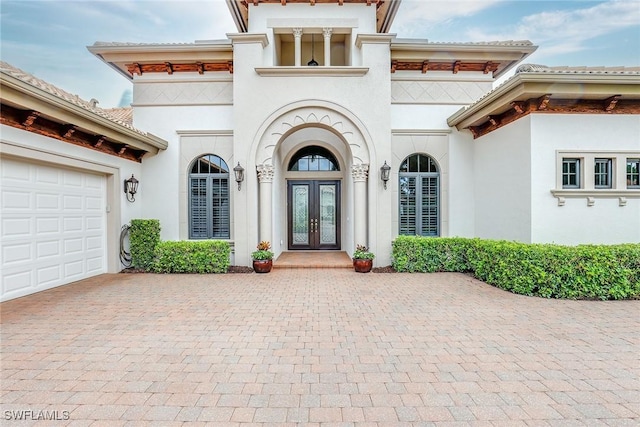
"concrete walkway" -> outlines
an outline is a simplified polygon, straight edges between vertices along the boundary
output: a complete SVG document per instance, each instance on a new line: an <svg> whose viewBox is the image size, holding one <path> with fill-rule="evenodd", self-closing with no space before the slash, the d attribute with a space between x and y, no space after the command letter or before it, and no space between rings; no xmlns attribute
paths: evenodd
<svg viewBox="0 0 640 427"><path fill-rule="evenodd" d="M188 275L107 275L1 304L1 425L108 425L215 425L406 426L436 425L637 426L640 422L640 301L609 302L548 300L512 295L460 274L359 274L346 269L277 269L268 274ZM53 416L60 421L32 421Z"/></svg>

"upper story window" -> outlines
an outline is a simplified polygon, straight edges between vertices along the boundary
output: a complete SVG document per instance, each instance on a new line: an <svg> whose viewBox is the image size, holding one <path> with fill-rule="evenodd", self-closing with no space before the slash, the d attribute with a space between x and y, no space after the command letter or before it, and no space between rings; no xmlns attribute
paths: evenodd
<svg viewBox="0 0 640 427"><path fill-rule="evenodd" d="M612 188L612 159L608 158L596 158L594 165L594 188Z"/></svg>
<svg viewBox="0 0 640 427"><path fill-rule="evenodd" d="M580 158L563 158L562 163L562 188L580 188Z"/></svg>
<svg viewBox="0 0 640 427"><path fill-rule="evenodd" d="M627 188L636 189L640 188L640 158L627 158L626 167L626 175Z"/></svg>
<svg viewBox="0 0 640 427"><path fill-rule="evenodd" d="M323 147L315 146L308 146L298 151L292 158L289 163L288 170L291 171L339 171L339 165L332 153Z"/></svg>

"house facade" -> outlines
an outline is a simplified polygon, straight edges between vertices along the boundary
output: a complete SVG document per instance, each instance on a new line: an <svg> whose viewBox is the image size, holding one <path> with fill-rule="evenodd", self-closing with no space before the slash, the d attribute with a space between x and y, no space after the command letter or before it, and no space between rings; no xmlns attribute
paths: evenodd
<svg viewBox="0 0 640 427"><path fill-rule="evenodd" d="M225 239L233 246L232 265L250 265L250 255L259 241L271 241L274 252L338 250L352 252L359 243L370 247L379 266L391 263L391 242L397 235L460 236L568 244L640 242L640 187L637 179L640 155L640 69L555 69L527 65L495 90L494 81L516 67L537 48L529 41L473 43L432 43L426 40L401 39L388 32L400 1L227 0L239 31L222 40L177 44L94 43L88 50L133 82L133 110L107 111L73 98L6 65L2 81L15 79L25 92L16 99L45 98L43 102L57 102L75 113L52 115L39 104L3 99L16 113L2 124L3 184L11 196L3 197L3 298L9 298L95 274L120 270L118 230L133 218L158 218L164 240ZM42 239L37 227L45 211L39 210L38 178L56 170L64 184L68 173L90 184L86 197L101 194L100 200L85 201L81 206L100 205L99 221L101 255L92 258L99 267L64 279L64 260L58 259L56 280L42 282L38 248L48 243L64 252L66 238ZM140 182L134 203L127 200L121 182L133 174ZM29 233L10 234L7 230L29 211ZM61 206L69 198L63 185L58 193ZM72 222L59 211L59 229ZM34 176L32 184L19 186L23 175ZM25 186L35 189L29 200L24 198ZM48 133L38 128L49 120ZM29 127L29 113L38 113Z"/></svg>

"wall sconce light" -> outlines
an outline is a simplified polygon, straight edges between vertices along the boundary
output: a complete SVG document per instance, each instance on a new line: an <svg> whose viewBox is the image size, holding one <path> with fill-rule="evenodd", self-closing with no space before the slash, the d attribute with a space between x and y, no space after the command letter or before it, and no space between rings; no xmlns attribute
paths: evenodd
<svg viewBox="0 0 640 427"><path fill-rule="evenodd" d="M384 188L386 191L387 187L387 183L389 180L391 167L388 165L386 161L385 161L383 165L380 169L381 173L381 179L383 182Z"/></svg>
<svg viewBox="0 0 640 427"><path fill-rule="evenodd" d="M240 165L239 161L238 164L234 169L235 179L238 184L238 190L242 189L241 188L241 183L244 179L244 168Z"/></svg>
<svg viewBox="0 0 640 427"><path fill-rule="evenodd" d="M127 200L130 202L134 202L135 200L135 195L137 192L139 181L135 178L133 174L132 174L131 178L124 180L124 191L126 195Z"/></svg>

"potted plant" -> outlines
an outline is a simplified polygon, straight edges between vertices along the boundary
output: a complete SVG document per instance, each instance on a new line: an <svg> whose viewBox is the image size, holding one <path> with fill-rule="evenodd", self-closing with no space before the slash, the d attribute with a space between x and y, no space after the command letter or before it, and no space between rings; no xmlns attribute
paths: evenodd
<svg viewBox="0 0 640 427"><path fill-rule="evenodd" d="M366 273L371 271L373 262L375 255L369 251L367 247L363 245L357 245L354 253L353 254L353 265L356 272Z"/></svg>
<svg viewBox="0 0 640 427"><path fill-rule="evenodd" d="M268 241L261 241L257 246L257 250L252 253L253 264L253 268L256 273L267 273L271 271L272 267L273 252L270 250L271 246Z"/></svg>

